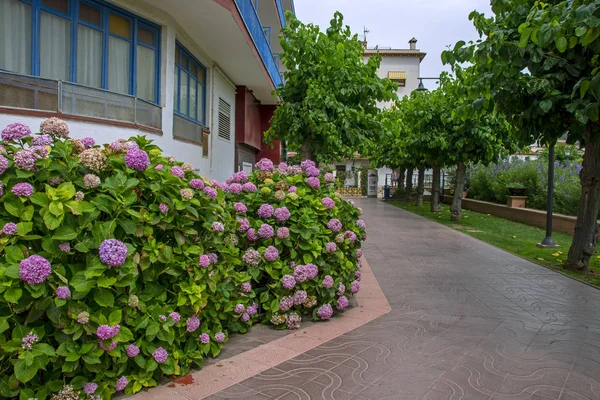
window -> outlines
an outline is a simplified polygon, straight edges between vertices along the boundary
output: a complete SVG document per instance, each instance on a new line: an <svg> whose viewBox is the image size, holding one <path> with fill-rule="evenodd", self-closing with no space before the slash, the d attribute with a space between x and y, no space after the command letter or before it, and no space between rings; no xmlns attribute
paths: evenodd
<svg viewBox="0 0 600 400"><path fill-rule="evenodd" d="M406 85L406 80L404 79L392 79L392 81L397 83L399 87L405 87Z"/></svg>
<svg viewBox="0 0 600 400"><path fill-rule="evenodd" d="M174 112L179 115L202 125L205 125L205 107L206 85L206 68L200 63L177 41L175 57L175 77Z"/></svg>
<svg viewBox="0 0 600 400"><path fill-rule="evenodd" d="M159 103L159 27L100 0L0 0L0 69L21 74L38 76L136 96L147 101Z"/></svg>
<svg viewBox="0 0 600 400"><path fill-rule="evenodd" d="M392 81L397 83L399 87L405 87L406 83L407 75L405 71L389 71L388 74L388 78Z"/></svg>

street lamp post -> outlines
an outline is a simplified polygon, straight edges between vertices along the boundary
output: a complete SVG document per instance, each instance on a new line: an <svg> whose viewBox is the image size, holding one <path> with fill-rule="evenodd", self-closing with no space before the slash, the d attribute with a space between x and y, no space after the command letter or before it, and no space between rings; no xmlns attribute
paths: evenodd
<svg viewBox="0 0 600 400"><path fill-rule="evenodd" d="M415 90L420 91L427 91L428 89L424 86L423 81L424 80L440 80L440 77L419 77L419 84L417 89Z"/></svg>

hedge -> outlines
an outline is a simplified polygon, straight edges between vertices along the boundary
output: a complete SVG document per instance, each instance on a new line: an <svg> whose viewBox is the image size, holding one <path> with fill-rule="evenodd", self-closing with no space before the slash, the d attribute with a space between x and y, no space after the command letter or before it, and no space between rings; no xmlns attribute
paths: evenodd
<svg viewBox="0 0 600 400"><path fill-rule="evenodd" d="M272 323L279 329L297 329L303 317L322 321L348 306L348 296L360 290L360 243L366 236L358 207L336 196L333 174L323 173L309 160L300 166L274 165L268 160L260 160L254 174L238 173L223 183L200 177L191 166L164 155L158 147L142 136L98 146L92 138L70 139L68 125L54 117L41 123L40 134L33 135L28 127L15 122L3 130L0 151L0 227L0 396L7 398L109 399L117 392L130 394L155 385L166 376L180 376L202 366L204 358L217 356L231 334L247 332L254 323Z"/></svg>

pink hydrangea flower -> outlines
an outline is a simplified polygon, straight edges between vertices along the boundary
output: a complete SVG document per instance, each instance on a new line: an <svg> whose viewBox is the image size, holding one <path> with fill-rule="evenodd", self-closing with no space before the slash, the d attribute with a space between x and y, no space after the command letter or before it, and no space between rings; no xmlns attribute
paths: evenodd
<svg viewBox="0 0 600 400"><path fill-rule="evenodd" d="M322 306L317 310L317 316L322 320L326 320L330 319L333 315L333 309L331 305L330 304L326 304Z"/></svg>
<svg viewBox="0 0 600 400"><path fill-rule="evenodd" d="M200 325L200 321L197 316L193 316L189 318L188 318L186 322L188 332L193 332L198 329L198 328Z"/></svg>
<svg viewBox="0 0 600 400"><path fill-rule="evenodd" d="M270 262L277 260L279 256L279 253L276 247L272 246L268 246L265 250L264 253L264 258L268 261L272 261Z"/></svg>
<svg viewBox="0 0 600 400"><path fill-rule="evenodd" d="M180 318L181 318L180 314L176 312L171 312L169 315L169 316L174 323L176 324L180 322Z"/></svg>
<svg viewBox="0 0 600 400"><path fill-rule="evenodd" d="M297 189L296 186L290 186L288 190L289 193L297 193Z"/></svg>
<svg viewBox="0 0 600 400"><path fill-rule="evenodd" d="M340 296L337 301L337 307L335 307L339 310L342 310L348 307L349 303L348 304L348 299L344 296Z"/></svg>
<svg viewBox="0 0 600 400"><path fill-rule="evenodd" d="M333 209L335 206L335 201L332 199L328 197L326 197L321 200L321 201L324 206L329 210Z"/></svg>
<svg viewBox="0 0 600 400"><path fill-rule="evenodd" d="M294 312L289 314L286 317L286 325L287 329L292 330L299 329L300 327L301 320L301 316L297 313Z"/></svg>
<svg viewBox="0 0 600 400"><path fill-rule="evenodd" d="M339 284L337 295L341 296L345 293L346 289L345 285L342 283Z"/></svg>
<svg viewBox="0 0 600 400"><path fill-rule="evenodd" d="M354 280L351 285L350 292L350 293L355 294L359 292L360 288L360 281L356 280ZM357 272L359 272L358 270Z"/></svg>
<svg viewBox="0 0 600 400"><path fill-rule="evenodd" d="M208 256L209 255L201 255L199 258L199 265L204 268L208 268L210 265L211 264L210 259Z"/></svg>
<svg viewBox="0 0 600 400"><path fill-rule="evenodd" d="M330 183L335 181L335 176L331 173L326 173L324 176L325 181Z"/></svg>
<svg viewBox="0 0 600 400"><path fill-rule="evenodd" d="M244 183L242 187L244 192L249 192L253 193L257 191L257 188L255 184L251 182L246 182L248 183Z"/></svg>
<svg viewBox="0 0 600 400"><path fill-rule="evenodd" d="M252 286L250 282L244 282L241 284L241 288L243 292L248 293L252 291Z"/></svg>
<svg viewBox="0 0 600 400"><path fill-rule="evenodd" d="M293 298L293 300L295 305L301 305L307 300L308 296L306 291L304 290L298 290L294 293Z"/></svg>
<svg viewBox="0 0 600 400"><path fill-rule="evenodd" d="M210 337L207 333L203 333L199 335L200 341L200 343L205 344L211 343L210 342Z"/></svg>
<svg viewBox="0 0 600 400"><path fill-rule="evenodd" d="M24 182L20 182L22 183L17 183L13 186L11 190L14 195L20 197L29 197L33 195L34 191L33 187L31 184Z"/></svg>
<svg viewBox="0 0 600 400"><path fill-rule="evenodd" d="M221 332L215 334L215 338L216 342L221 343L225 340L225 334Z"/></svg>
<svg viewBox="0 0 600 400"><path fill-rule="evenodd" d="M65 286L58 286L56 290L56 294L57 298L65 300L70 298L71 297L71 293L69 288Z"/></svg>
<svg viewBox="0 0 600 400"><path fill-rule="evenodd" d="M213 199L215 199L217 196L217 190L211 187L205 187L203 190L204 194Z"/></svg>
<svg viewBox="0 0 600 400"><path fill-rule="evenodd" d="M239 214L244 214L247 212L247 208L244 204L240 202L236 202L234 205L234 207L235 211Z"/></svg>
<svg viewBox="0 0 600 400"><path fill-rule="evenodd" d="M266 239L268 239L274 236L274 229L271 225L267 224L262 224L260 228L258 230L258 234L261 238Z"/></svg>
<svg viewBox="0 0 600 400"><path fill-rule="evenodd" d="M95 144L95 140L91 137L86 137L82 139L81 140L81 141L85 148L90 148L94 146Z"/></svg>
<svg viewBox="0 0 600 400"><path fill-rule="evenodd" d="M323 287L327 288L328 289L334 286L334 282L333 278L329 275L326 275L322 282Z"/></svg>
<svg viewBox="0 0 600 400"><path fill-rule="evenodd" d="M116 386L115 384L115 389L117 392L120 391L124 390L127 386L128 385L128 381L126 377L125 376L121 376L117 381Z"/></svg>
<svg viewBox="0 0 600 400"><path fill-rule="evenodd" d="M93 395L96 391L98 387L99 386L95 383L93 382L89 382L85 384L83 388L84 393L89 396Z"/></svg>
<svg viewBox="0 0 600 400"><path fill-rule="evenodd" d="M342 228L342 224L340 220L334 218L329 221L327 225L328 229L329 229L334 232L339 232Z"/></svg>
<svg viewBox="0 0 600 400"><path fill-rule="evenodd" d="M98 342L101 349L107 352L111 352L112 351L117 347L118 343L117 341L112 341L110 345L108 347L102 342L104 341L99 340Z"/></svg>
<svg viewBox="0 0 600 400"><path fill-rule="evenodd" d="M17 224L10 222L4 225L2 229L2 233L6 235L15 235L18 231L18 229Z"/></svg>
<svg viewBox="0 0 600 400"><path fill-rule="evenodd" d="M296 284L296 280L294 276L290 275L284 275L282 279L282 285L284 289L290 290L294 288Z"/></svg>
<svg viewBox="0 0 600 400"><path fill-rule="evenodd" d="M107 239L100 244L99 251L99 255L100 261L104 264L108 266L114 267L118 267L122 266L125 262L127 257L128 251L127 246L122 242L118 240L114 239Z"/></svg>
<svg viewBox="0 0 600 400"><path fill-rule="evenodd" d="M171 174L180 178L183 179L185 175L185 173L181 167L177 166L173 166L172 168L171 166Z"/></svg>
<svg viewBox="0 0 600 400"><path fill-rule="evenodd" d="M220 222L213 222L211 226L213 231L218 232L224 232L224 225Z"/></svg>
<svg viewBox="0 0 600 400"><path fill-rule="evenodd" d="M125 157L125 162L127 167L139 171L144 171L150 164L150 159L148 155L145 151L138 148L132 148L127 151Z"/></svg>
<svg viewBox="0 0 600 400"><path fill-rule="evenodd" d="M168 358L168 354L166 350L161 347L157 348L152 354L152 356L157 363L160 364L164 363Z"/></svg>
<svg viewBox="0 0 600 400"><path fill-rule="evenodd" d="M262 218L270 218L273 214L274 210L273 206L272 206L268 204L263 204L259 207L258 212L258 216Z"/></svg>
<svg viewBox="0 0 600 400"><path fill-rule="evenodd" d="M305 173L307 176L312 177L318 177L320 174L320 170L316 167L311 167L313 166L306 168Z"/></svg>
<svg viewBox="0 0 600 400"><path fill-rule="evenodd" d="M130 358L136 357L140 352L140 351L139 347L134 344L131 344L127 347L126 352L127 356Z"/></svg>
<svg viewBox="0 0 600 400"><path fill-rule="evenodd" d="M51 272L51 263L43 257L38 255L33 255L20 262L19 274L21 279L30 285L35 285L43 283L50 274Z"/></svg>
<svg viewBox="0 0 600 400"><path fill-rule="evenodd" d="M292 297L290 296L286 296L282 298L281 297L279 304L280 311L285 312L287 311L294 306L294 301Z"/></svg>
<svg viewBox="0 0 600 400"><path fill-rule="evenodd" d="M254 241L258 240L258 236L257 236L254 228L249 228L247 232L247 237L250 241Z"/></svg>
<svg viewBox="0 0 600 400"><path fill-rule="evenodd" d="M244 254L242 257L243 261L247 264L252 265L258 265L260 262L260 257L261 257L259 252L253 249L248 249Z"/></svg>
<svg viewBox="0 0 600 400"><path fill-rule="evenodd" d="M163 164L158 164L155 166L155 170L160 171L162 171L164 168Z"/></svg>
<svg viewBox="0 0 600 400"><path fill-rule="evenodd" d="M2 174L7 170L9 166L9 162L7 158L2 155L0 155L0 174Z"/></svg>
<svg viewBox="0 0 600 400"><path fill-rule="evenodd" d="M30 150L19 150L14 156L14 161L16 166L20 169L28 171L35 171L36 169L35 163L40 157L39 155Z"/></svg>
<svg viewBox="0 0 600 400"><path fill-rule="evenodd" d="M237 218L236 220L240 225L238 229L239 232L245 232L250 228L250 224L247 218Z"/></svg>
<svg viewBox="0 0 600 400"><path fill-rule="evenodd" d="M291 214L287 207L280 207L282 208L277 208L274 213L276 220L282 222L287 220L290 218Z"/></svg>
<svg viewBox="0 0 600 400"><path fill-rule="evenodd" d="M261 170L261 171L265 171L269 172L273 171L274 167L273 163L270 159L264 158L263 157L260 161L255 164L255 167Z"/></svg>
<svg viewBox="0 0 600 400"><path fill-rule="evenodd" d="M239 194L243 189L242 185L238 183L233 183L229 185L228 190L233 194Z"/></svg>
<svg viewBox="0 0 600 400"><path fill-rule="evenodd" d="M2 130L1 135L2 141L7 142L14 142L22 139L31 135L31 131L29 127L21 123L12 123L8 125Z"/></svg>
<svg viewBox="0 0 600 400"><path fill-rule="evenodd" d="M290 235L289 228L285 227L279 227L277 231L277 237L280 239L284 239L289 237Z"/></svg>
<svg viewBox="0 0 600 400"><path fill-rule="evenodd" d="M320 181L318 177L308 177L306 181L307 184L314 189L318 189L320 186Z"/></svg>
<svg viewBox="0 0 600 400"><path fill-rule="evenodd" d="M354 243L356 241L357 237L355 233L349 230L344 233L344 237L350 241L350 243Z"/></svg>
<svg viewBox="0 0 600 400"><path fill-rule="evenodd" d="M204 188L205 187L204 182L200 179L192 179L190 182L190 186L194 189L199 190Z"/></svg>
<svg viewBox="0 0 600 400"><path fill-rule="evenodd" d="M244 313L240 319L242 323L243 321L244 323L249 321L250 319L250 315L248 313Z"/></svg>
<svg viewBox="0 0 600 400"><path fill-rule="evenodd" d="M159 209L162 214L166 214L168 213L170 209L169 205L163 202L159 204Z"/></svg>
<svg viewBox="0 0 600 400"><path fill-rule="evenodd" d="M47 134L43 134L45 135L40 135L36 136L32 139L31 144L33 146L50 146L53 144L53 140L51 136Z"/></svg>
<svg viewBox="0 0 600 400"><path fill-rule="evenodd" d="M333 253L337 251L337 246L335 242L328 242L326 245L326 251L329 253Z"/></svg>
<svg viewBox="0 0 600 400"><path fill-rule="evenodd" d="M366 229L366 225L364 220L360 219L356 221L356 223L358 227L364 230Z"/></svg>
<svg viewBox="0 0 600 400"><path fill-rule="evenodd" d="M237 304L234 309L234 312L238 314L240 314L244 312L245 310L245 308L243 304Z"/></svg>

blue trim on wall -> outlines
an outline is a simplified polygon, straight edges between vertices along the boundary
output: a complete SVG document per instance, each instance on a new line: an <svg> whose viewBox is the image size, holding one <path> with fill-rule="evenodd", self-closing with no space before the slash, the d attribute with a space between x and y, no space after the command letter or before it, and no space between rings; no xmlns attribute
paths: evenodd
<svg viewBox="0 0 600 400"><path fill-rule="evenodd" d="M41 40L40 36L41 12L46 12L69 20L71 24L71 48L69 72L69 78L71 82L77 83L77 55L78 51L77 44L79 24L102 31L102 70L101 89L108 89L108 73L109 59L108 44L110 36L120 37L109 32L109 15L112 13L127 18L130 22L130 39L122 38L130 42L129 87L129 94L136 95L137 89L137 28L141 26L154 32L155 46L140 44L145 47L151 48L156 51L155 82L155 103L160 104L160 73L161 69L160 46L160 26L135 15L102 0L69 0L69 15L42 5L42 0L19 0L31 6L31 33L32 37L31 48L31 75L40 77L41 69ZM79 6L82 2L101 10L102 26L96 26L85 21L79 21Z"/></svg>
<svg viewBox="0 0 600 400"><path fill-rule="evenodd" d="M276 5L279 16L281 27L286 27L285 12L282 5L281 0L275 0Z"/></svg>

